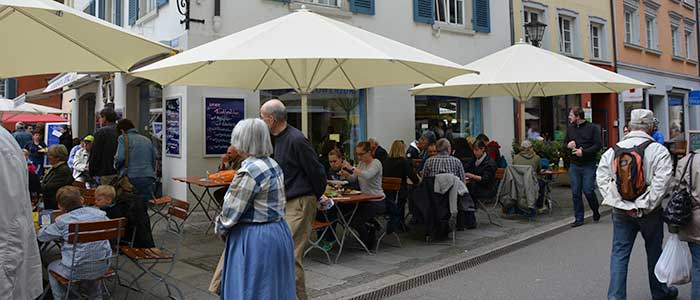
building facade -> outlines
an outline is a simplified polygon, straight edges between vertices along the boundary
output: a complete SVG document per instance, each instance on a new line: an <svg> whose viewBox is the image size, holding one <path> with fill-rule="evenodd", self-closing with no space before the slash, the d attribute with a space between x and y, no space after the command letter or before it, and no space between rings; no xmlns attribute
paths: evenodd
<svg viewBox="0 0 700 300"><path fill-rule="evenodd" d="M633 90L620 94L619 105L619 123L624 124L629 121L629 114L632 109L645 108L653 110L659 122L659 129L666 139L671 142L685 139L686 130L697 130L700 113L699 105L700 81L698 74L697 2L693 0L614 0L614 6L616 22L617 50L617 64L619 73L654 85L651 89Z"/></svg>
<svg viewBox="0 0 700 300"><path fill-rule="evenodd" d="M304 6L310 10L421 49L461 64L465 64L511 45L510 23L499 21L509 19L508 1L470 0L411 0L401 1L299 0L190 1L190 17L204 22L190 22L188 29L179 21L183 19L177 6L182 1L152 0L94 0L79 8L152 39L183 51L289 13ZM410 144L418 133L426 129L451 133L453 137L473 135L484 133L504 146L501 150L506 157L510 158L510 144L514 137L512 119L496 119L497 112L513 111L511 99L494 97L481 99L466 99L454 97L412 97L409 92L410 85L358 90L319 90L309 96L309 139L318 148L327 139L339 140L341 148L350 154L358 141L373 137L387 149L397 138ZM202 175L216 170L218 156L208 155L204 99L215 98L243 99L244 117L256 117L261 103L273 97L279 98L288 106L290 124L301 127L300 96L289 90L270 90L254 91L237 89L188 86L161 86L123 73L97 79L95 85L86 85L69 93L64 93L64 98L78 99L71 106L79 112L81 131L89 132L93 128L84 128L94 122L94 113L106 105L113 105L122 116L135 120L144 134L149 132L153 122L164 123L163 108L173 99L179 99L179 133L180 147L177 155L162 155L163 192L178 198L189 197L185 184L172 183L171 177ZM77 0L72 5L85 4Z"/></svg>
<svg viewBox="0 0 700 300"><path fill-rule="evenodd" d="M513 33L515 40L529 42L523 26L532 21L538 21L547 25L541 43L541 47L597 66L615 72L611 7L609 0L513 0ZM566 131L568 111L574 106L582 106L593 122L601 126L604 143L610 145L617 140L617 129L613 122L617 117L617 94L583 94L549 97L535 97L523 105L522 135L526 135L525 130L540 132L545 139L562 140Z"/></svg>

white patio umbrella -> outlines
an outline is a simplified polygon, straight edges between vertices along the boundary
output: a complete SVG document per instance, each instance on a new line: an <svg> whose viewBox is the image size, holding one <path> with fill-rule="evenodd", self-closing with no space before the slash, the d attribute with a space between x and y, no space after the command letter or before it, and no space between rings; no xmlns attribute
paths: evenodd
<svg viewBox="0 0 700 300"><path fill-rule="evenodd" d="M569 94L592 93L616 93L633 88L647 88L651 85L601 68L590 64L521 42L475 61L464 66L465 68L479 70L480 74L471 74L458 76L450 79L444 84L422 84L412 89L413 95L436 95L466 97L511 96L520 101L526 101L532 97L544 97Z"/></svg>
<svg viewBox="0 0 700 300"><path fill-rule="evenodd" d="M14 105L14 100L8 99L0 99L0 114L5 113L11 113L18 114L22 113L41 114L60 114L64 113L62 110L47 106L29 103L24 103L16 107Z"/></svg>
<svg viewBox="0 0 700 300"><path fill-rule="evenodd" d="M0 79L26 75L69 72L126 72L136 64L172 54L174 49L128 32L122 28L59 3L52 0L0 0L0 35L6 41L1 45L0 66Z"/></svg>
<svg viewBox="0 0 700 300"><path fill-rule="evenodd" d="M616 93L633 88L647 88L651 85L601 68L593 65L521 42L465 65L465 68L479 70L480 74L470 74L458 76L449 80L444 84L423 84L411 89L414 95L431 95L454 96L470 98L477 97L502 96L511 96L519 101L518 106L517 128L520 136L521 132L521 115L520 102L526 101L533 97L544 97L569 94L592 93Z"/></svg>
<svg viewBox="0 0 700 300"><path fill-rule="evenodd" d="M302 97L302 132L308 133L307 95L318 88L357 89L379 86L433 82L443 83L454 76L473 72L467 69L440 57L350 25L301 9L301 10L213 41L134 71L132 75L149 79L165 85L185 85L231 87L256 90L294 88Z"/></svg>

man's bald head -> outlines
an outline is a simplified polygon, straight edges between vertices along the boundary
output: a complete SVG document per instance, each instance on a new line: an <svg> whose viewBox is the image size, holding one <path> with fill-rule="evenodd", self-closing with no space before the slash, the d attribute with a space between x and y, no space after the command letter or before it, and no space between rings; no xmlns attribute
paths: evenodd
<svg viewBox="0 0 700 300"><path fill-rule="evenodd" d="M274 118L275 121L287 121L287 114L285 105L278 99L271 99L264 103L261 107L261 114L264 114L263 118L270 116Z"/></svg>

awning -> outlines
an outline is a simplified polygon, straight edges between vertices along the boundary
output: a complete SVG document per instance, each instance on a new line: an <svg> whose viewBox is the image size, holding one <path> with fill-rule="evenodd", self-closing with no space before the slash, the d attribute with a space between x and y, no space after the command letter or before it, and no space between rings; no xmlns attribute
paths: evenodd
<svg viewBox="0 0 700 300"><path fill-rule="evenodd" d="M68 120L57 115L51 114L6 114L8 113L2 115L2 123L15 123L19 122L30 123L38 123L61 122L68 122Z"/></svg>
<svg viewBox="0 0 700 300"><path fill-rule="evenodd" d="M43 91L43 93L51 92L72 84L88 76L87 74L79 74L75 72L70 72L68 73L63 73L58 75L49 81L48 85Z"/></svg>

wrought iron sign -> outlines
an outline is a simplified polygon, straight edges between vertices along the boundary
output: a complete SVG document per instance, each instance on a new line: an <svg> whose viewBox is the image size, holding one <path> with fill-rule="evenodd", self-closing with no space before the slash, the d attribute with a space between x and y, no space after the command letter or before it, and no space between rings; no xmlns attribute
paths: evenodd
<svg viewBox="0 0 700 300"><path fill-rule="evenodd" d="M181 21L180 19L180 24L185 24L185 29L188 30L190 29L190 22L198 23L203 24L205 23L205 20L201 19L194 19L190 17L190 8L191 0L177 0L177 6L179 13L184 17Z"/></svg>

